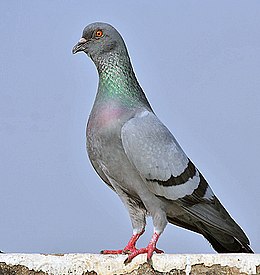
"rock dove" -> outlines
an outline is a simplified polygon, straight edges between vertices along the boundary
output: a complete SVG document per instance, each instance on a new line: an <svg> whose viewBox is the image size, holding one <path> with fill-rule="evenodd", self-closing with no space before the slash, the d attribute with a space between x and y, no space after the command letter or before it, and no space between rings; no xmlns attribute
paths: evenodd
<svg viewBox="0 0 260 275"><path fill-rule="evenodd" d="M222 253L254 253L249 246L249 240L243 231L224 208L201 173L186 155L174 137L165 125L158 119L139 84L132 67L126 46L119 32L109 24L97 22L85 27L82 37L73 48L73 54L83 51L91 58L97 69L99 77L98 89L95 100L87 125L87 151L91 162L95 170L104 182L119 196L129 213L133 229L133 234L126 247L121 250L103 250L104 254L116 254L123 253L128 254L127 263L140 254L147 253L147 261L151 260L153 252L162 253L156 246L157 241L164 230L168 222L201 234L208 240L216 251ZM136 242L145 231L146 219L147 214L152 216L154 231L151 239L146 248L136 249Z"/></svg>

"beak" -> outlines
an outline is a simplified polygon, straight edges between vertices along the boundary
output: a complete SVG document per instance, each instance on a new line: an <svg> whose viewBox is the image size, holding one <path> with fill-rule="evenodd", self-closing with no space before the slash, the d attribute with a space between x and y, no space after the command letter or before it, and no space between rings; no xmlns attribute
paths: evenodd
<svg viewBox="0 0 260 275"><path fill-rule="evenodd" d="M80 38L80 39L77 44L73 47L72 52L74 54L78 52L83 51L86 49L86 44L87 40L84 38Z"/></svg>

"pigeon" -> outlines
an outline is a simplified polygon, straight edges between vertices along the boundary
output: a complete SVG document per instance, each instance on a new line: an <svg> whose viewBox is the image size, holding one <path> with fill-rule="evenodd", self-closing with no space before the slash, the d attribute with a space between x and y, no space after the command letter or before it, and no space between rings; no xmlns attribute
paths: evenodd
<svg viewBox="0 0 260 275"><path fill-rule="evenodd" d="M90 161L98 175L112 190L116 192L128 211L133 229L133 234L126 246L119 250L103 250L102 254L127 254L126 264L130 262L139 254L147 254L147 261L151 261L153 253L164 253L156 245L168 222L203 235L218 253L254 253L249 245L249 240L241 228L232 218L215 195L204 177L185 153L175 138L169 130L158 118L152 108L135 75L125 43L119 32L112 26L106 23L96 22L85 27L81 38L73 48L71 53L85 52L93 61L97 69L99 77L98 88L93 107L88 120L86 133L87 139L87 150ZM152 217L154 232L147 247L138 249L135 244L145 230L147 215Z"/></svg>

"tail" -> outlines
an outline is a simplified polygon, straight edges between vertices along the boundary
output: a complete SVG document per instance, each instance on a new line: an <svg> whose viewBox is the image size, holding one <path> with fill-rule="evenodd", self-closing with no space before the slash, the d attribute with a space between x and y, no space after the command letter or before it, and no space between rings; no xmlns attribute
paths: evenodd
<svg viewBox="0 0 260 275"><path fill-rule="evenodd" d="M238 239L234 236L218 231L213 228L206 228L206 230L202 232L202 234L211 244L214 249L219 253L254 253L252 249L251 249L249 245L249 241L245 242Z"/></svg>
<svg viewBox="0 0 260 275"><path fill-rule="evenodd" d="M167 217L169 222L176 225L193 231L202 234L210 243L215 250L219 253L254 253L250 246L249 240L243 231L235 221L231 217L215 196L214 199L211 203L199 203L192 206L186 206L182 205L183 211L184 209L184 214L177 216L171 217Z"/></svg>

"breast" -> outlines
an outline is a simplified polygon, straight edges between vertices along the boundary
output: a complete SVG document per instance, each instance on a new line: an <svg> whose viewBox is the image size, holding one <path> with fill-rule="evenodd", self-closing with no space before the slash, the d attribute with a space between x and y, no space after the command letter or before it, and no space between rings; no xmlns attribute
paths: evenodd
<svg viewBox="0 0 260 275"><path fill-rule="evenodd" d="M121 131L123 126L128 120L134 116L134 111L123 109L125 108L113 107L107 107L99 109L98 113L95 109L91 113L87 127L87 151L92 164L100 176L109 180L112 178L114 182L112 184L115 189L114 183L118 183L121 189L130 194L137 194L137 185L140 185L142 181L137 171L129 161L128 157L126 155L122 144L121 135Z"/></svg>
<svg viewBox="0 0 260 275"><path fill-rule="evenodd" d="M89 118L87 126L87 150L90 158L99 161L107 162L111 161L111 159L119 157L119 153L123 150L121 142L121 129L125 119L125 110L122 108L114 105L110 105L106 104L105 106L94 106Z"/></svg>

